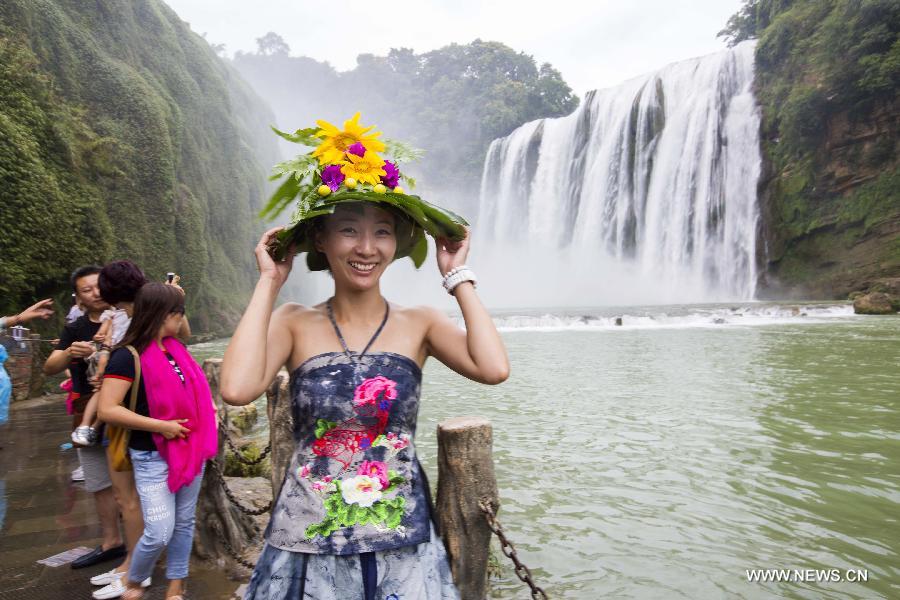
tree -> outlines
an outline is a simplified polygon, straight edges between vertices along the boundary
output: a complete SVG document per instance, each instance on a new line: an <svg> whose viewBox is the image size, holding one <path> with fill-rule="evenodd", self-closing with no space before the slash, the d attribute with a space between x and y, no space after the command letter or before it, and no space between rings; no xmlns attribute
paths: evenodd
<svg viewBox="0 0 900 600"><path fill-rule="evenodd" d="M259 54L267 56L278 55L288 55L290 50L289 46L281 36L275 33L270 31L260 38L256 38Z"/></svg>

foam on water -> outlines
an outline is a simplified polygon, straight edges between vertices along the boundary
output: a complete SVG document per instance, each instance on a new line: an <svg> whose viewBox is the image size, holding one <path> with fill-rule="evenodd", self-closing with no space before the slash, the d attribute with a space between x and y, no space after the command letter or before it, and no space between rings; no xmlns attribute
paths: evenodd
<svg viewBox="0 0 900 600"><path fill-rule="evenodd" d="M545 312L522 311L519 315L511 311L506 314L496 314L493 319L499 330L505 332L528 331L586 331L609 330L621 331L659 329L720 328L749 327L782 324L811 324L832 322L836 319L856 318L851 304L802 304L749 304L730 306L715 306L627 307L619 309L607 308L592 310ZM465 326L460 316L456 320L460 326Z"/></svg>

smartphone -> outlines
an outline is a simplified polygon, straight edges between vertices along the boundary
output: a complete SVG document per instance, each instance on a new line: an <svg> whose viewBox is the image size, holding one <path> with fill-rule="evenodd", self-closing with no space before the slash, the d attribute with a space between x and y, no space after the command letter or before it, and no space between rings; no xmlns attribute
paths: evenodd
<svg viewBox="0 0 900 600"><path fill-rule="evenodd" d="M173 283L175 275L175 273L173 272L168 272L167 275L167 283Z"/></svg>

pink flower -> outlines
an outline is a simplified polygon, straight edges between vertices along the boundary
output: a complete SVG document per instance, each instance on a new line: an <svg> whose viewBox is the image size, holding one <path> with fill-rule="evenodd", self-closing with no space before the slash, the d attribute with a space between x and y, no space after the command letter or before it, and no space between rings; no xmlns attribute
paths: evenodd
<svg viewBox="0 0 900 600"><path fill-rule="evenodd" d="M400 172L395 164L390 161L386 161L382 168L385 172L385 175L381 177L381 182L389 188L392 189L399 185Z"/></svg>
<svg viewBox="0 0 900 600"><path fill-rule="evenodd" d="M298 473L300 478L308 478L311 472L312 463L309 463L304 465L299 468Z"/></svg>
<svg viewBox="0 0 900 600"><path fill-rule="evenodd" d="M391 400L396 399L397 395L395 382L382 376L378 376L364 381L356 388L353 401L354 405L358 407L376 404L379 395L383 395L383 400L380 404L387 404L387 406L378 406L379 410L387 410Z"/></svg>
<svg viewBox="0 0 900 600"><path fill-rule="evenodd" d="M323 492L328 493L336 490L336 484L332 482L332 477L326 475L322 480L316 481L312 481L312 489L317 492Z"/></svg>
<svg viewBox="0 0 900 600"><path fill-rule="evenodd" d="M346 153L353 154L360 157L364 156L366 152L365 146L360 142L356 142L348 147L347 146Z"/></svg>
<svg viewBox="0 0 900 600"><path fill-rule="evenodd" d="M357 470L357 475L364 475L378 481L381 485L380 489L384 490L390 485L389 481L387 465L385 463L378 461L363 461L359 466Z"/></svg>
<svg viewBox="0 0 900 600"><path fill-rule="evenodd" d="M345 177L341 171L341 165L328 165L323 170L321 174L322 182L330 188L332 192L338 191L345 178Z"/></svg>

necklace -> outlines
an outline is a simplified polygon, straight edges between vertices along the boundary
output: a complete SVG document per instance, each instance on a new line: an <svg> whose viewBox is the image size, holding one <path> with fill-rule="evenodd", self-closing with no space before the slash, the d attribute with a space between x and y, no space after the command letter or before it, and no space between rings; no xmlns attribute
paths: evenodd
<svg viewBox="0 0 900 600"><path fill-rule="evenodd" d="M361 361L383 329L388 319L390 310L389 304L385 299L385 314L379 326L362 351L362 352L355 356L349 349L334 316L331 297L326 302L327 313L344 352L354 367L354 376L358 385L360 372L363 365Z"/></svg>

